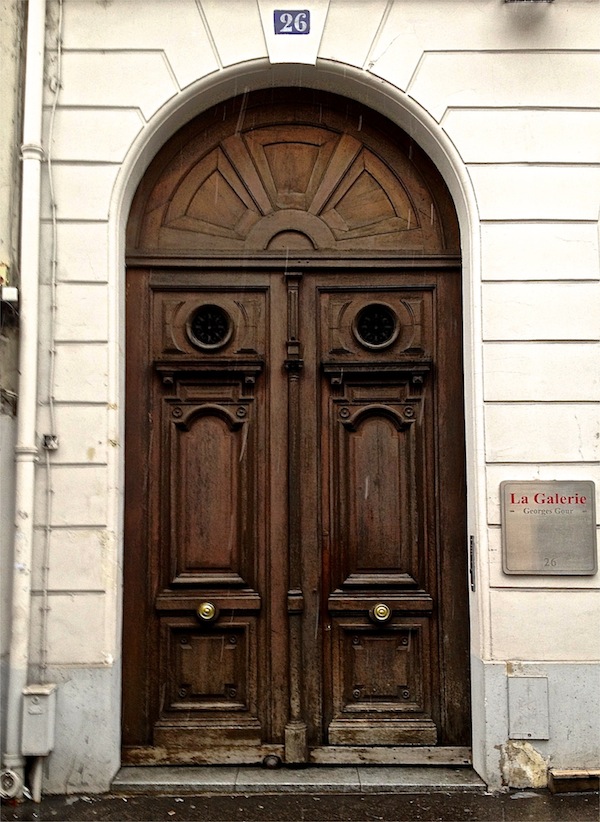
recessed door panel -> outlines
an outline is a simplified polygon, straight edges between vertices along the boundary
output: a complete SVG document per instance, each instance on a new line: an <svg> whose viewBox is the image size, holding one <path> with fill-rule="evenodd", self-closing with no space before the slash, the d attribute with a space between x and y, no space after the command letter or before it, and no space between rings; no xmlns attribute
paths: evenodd
<svg viewBox="0 0 600 822"><path fill-rule="evenodd" d="M403 530L410 521L406 514L406 468L405 443L399 440L396 422L386 415L373 411L354 422L355 430L349 435L346 450L349 470L350 487L346 492L350 500L348 521L349 553L354 560L351 564L351 572L365 573L376 569L393 570L407 565L402 552ZM389 517L389 510L398 510L398 517Z"/></svg>
<svg viewBox="0 0 600 822"><path fill-rule="evenodd" d="M238 420L228 419L224 412L217 414L215 408L202 408L172 427L171 460L170 464L171 486L170 518L174 533L176 568L174 581L183 582L198 578L198 574L231 574L236 581L243 582L240 566L244 519L241 485L246 478L240 475L239 465L244 432ZM190 491L198 502L190 506Z"/></svg>
<svg viewBox="0 0 600 822"><path fill-rule="evenodd" d="M227 714L232 711L256 713L256 640L253 620L242 622L238 619L214 626L210 631L202 630L194 623L184 625L172 619L164 619L165 640L165 662L169 686L162 713L163 719L176 712L183 714L189 719L194 713Z"/></svg>
<svg viewBox="0 0 600 822"><path fill-rule="evenodd" d="M338 548L343 569L343 585L358 584L359 580L376 585L382 574L388 578L414 573L413 550L415 543L416 502L414 484L410 481L414 475L413 426L405 421L393 405L370 404L361 409L336 402L338 448L335 468L330 478L337 498L334 514Z"/></svg>
<svg viewBox="0 0 600 822"><path fill-rule="evenodd" d="M435 745L437 741L437 729L431 718L431 695L428 670L430 653L427 620L396 620L384 628L375 627L360 617L336 618L333 623L334 686L333 691L333 716L329 729L329 743L339 745Z"/></svg>

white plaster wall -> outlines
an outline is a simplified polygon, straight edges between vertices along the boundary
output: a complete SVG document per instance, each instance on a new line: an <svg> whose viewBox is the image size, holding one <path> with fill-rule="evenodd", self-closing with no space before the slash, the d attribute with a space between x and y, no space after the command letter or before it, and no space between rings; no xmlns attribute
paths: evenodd
<svg viewBox="0 0 600 822"><path fill-rule="evenodd" d="M122 230L135 184L160 143L188 118L222 98L260 85L305 83L353 95L381 110L417 136L447 178L461 219L465 265L465 326L470 528L477 542L477 588L471 599L476 766L493 785L500 781L497 746L507 742L506 664L515 660L546 665L552 693L577 665L599 660L599 578L505 577L500 569L498 491L502 479L593 479L600 489L600 413L599 409L600 291L598 228L600 197L598 0L526 4L484 0L331 0L305 4L323 24L297 46L293 65L278 65L285 57L268 27L276 2L256 0L114 0L110 3L70 0L64 4L62 71L51 150L57 211L58 302L55 376L48 386L48 287L43 288L39 433L48 433L48 392L54 392L60 449L51 456L50 472L39 470L36 555L39 559L49 516L50 588L49 663L67 679L74 668L94 670L94 683L114 682L120 653L119 593L121 540L123 357ZM51 759L48 784L52 790L106 788L118 759L118 707L110 704L111 720L98 727L96 706L89 700L59 700L59 722L90 728L85 762L92 762L97 749L96 785L64 774L67 753L57 750ZM547 755L565 767L580 767L590 752L561 732L545 743ZM48 78L56 72L57 2L50 2ZM49 199L46 174L43 236L45 284L52 250ZM39 656L42 633L35 606L32 657ZM559 701L550 701L551 727L562 708ZM574 703L570 713L575 728L584 703ZM54 94L47 88L46 135ZM52 511L44 505L50 482Z"/></svg>

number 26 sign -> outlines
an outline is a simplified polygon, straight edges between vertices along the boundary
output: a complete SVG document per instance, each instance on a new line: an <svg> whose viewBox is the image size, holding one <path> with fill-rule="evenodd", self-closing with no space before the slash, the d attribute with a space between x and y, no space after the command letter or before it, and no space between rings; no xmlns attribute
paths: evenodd
<svg viewBox="0 0 600 822"><path fill-rule="evenodd" d="M285 34L295 35L302 34L309 34L310 30L310 10L274 10L274 27L276 35Z"/></svg>

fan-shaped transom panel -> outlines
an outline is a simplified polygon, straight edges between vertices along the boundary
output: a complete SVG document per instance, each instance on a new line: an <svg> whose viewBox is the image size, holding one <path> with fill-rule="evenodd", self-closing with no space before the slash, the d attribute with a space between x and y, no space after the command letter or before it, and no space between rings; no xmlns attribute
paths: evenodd
<svg viewBox="0 0 600 822"><path fill-rule="evenodd" d="M129 253L162 252L169 254L270 252L279 253L293 249L311 252L386 252L430 255L458 253L456 225L448 192L431 163L403 132L393 128L377 114L364 108L340 107L339 97L319 95L319 106L297 90L284 98L266 101L263 93L250 97L243 109L240 101L230 101L182 129L158 154L135 198L129 229Z"/></svg>

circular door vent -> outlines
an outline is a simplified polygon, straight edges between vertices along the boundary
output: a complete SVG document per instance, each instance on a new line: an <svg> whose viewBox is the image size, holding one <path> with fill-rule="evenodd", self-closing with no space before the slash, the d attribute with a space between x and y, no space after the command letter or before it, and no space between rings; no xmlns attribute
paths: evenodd
<svg viewBox="0 0 600 822"><path fill-rule="evenodd" d="M229 314L220 306L213 304L204 304L196 309L192 314L188 322L188 333L192 343L203 349L215 350L224 346L229 340L232 334L232 324Z"/></svg>
<svg viewBox="0 0 600 822"><path fill-rule="evenodd" d="M390 346L397 338L399 331L399 322L396 314L389 306L379 303L372 303L362 308L356 316L354 323L354 333L360 343L364 346L371 349L380 349Z"/></svg>

